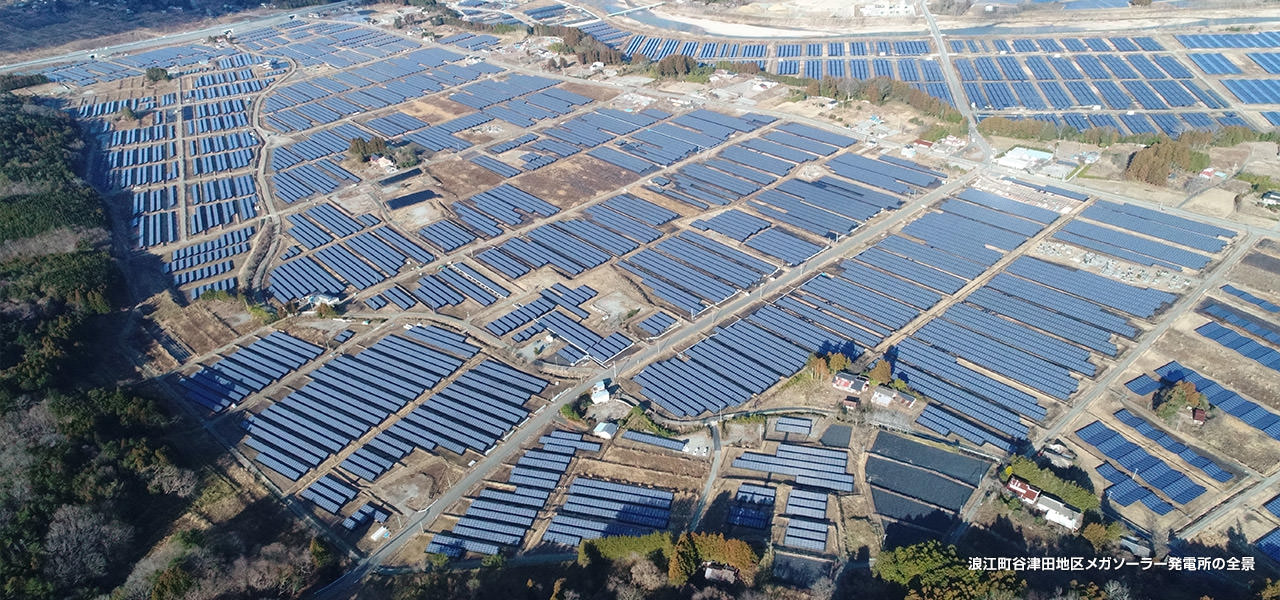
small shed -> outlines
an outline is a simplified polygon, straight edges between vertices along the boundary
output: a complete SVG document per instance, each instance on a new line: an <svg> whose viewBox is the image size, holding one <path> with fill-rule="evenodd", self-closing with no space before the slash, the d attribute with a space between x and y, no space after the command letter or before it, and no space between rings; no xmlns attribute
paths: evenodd
<svg viewBox="0 0 1280 600"><path fill-rule="evenodd" d="M603 422L596 425L591 434L602 439L610 440L614 438L618 431L618 427L616 423L610 422Z"/></svg>

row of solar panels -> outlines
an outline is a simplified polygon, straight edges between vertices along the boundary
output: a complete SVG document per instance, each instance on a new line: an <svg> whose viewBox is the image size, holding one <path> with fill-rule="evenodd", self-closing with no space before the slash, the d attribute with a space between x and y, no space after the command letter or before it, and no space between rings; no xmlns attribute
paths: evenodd
<svg viewBox="0 0 1280 600"><path fill-rule="evenodd" d="M1001 39L953 39L948 42L951 52L988 53L1031 53L1042 52L1047 53L1076 52L1106 52L1114 50L1122 52L1151 51L1163 51L1164 47L1153 38L1145 36L1138 37L1119 37L1103 38L1099 37L1077 38L1019 38L1008 41Z"/></svg>
<svg viewBox="0 0 1280 600"><path fill-rule="evenodd" d="M847 470L848 452L781 443L772 455L754 452L746 452L732 462L732 467L775 474L794 476L796 485L829 490L836 492L853 492L854 478Z"/></svg>
<svg viewBox="0 0 1280 600"><path fill-rule="evenodd" d="M593 479L579 476L570 484L565 501L543 534L542 542L577 547L582 540L612 535L638 535L666 528L669 524L674 493L669 490Z"/></svg>
<svg viewBox="0 0 1280 600"><path fill-rule="evenodd" d="M318 356L322 352L322 348L280 332L274 332L239 349L208 366L203 366L191 376L182 378L179 383L188 399L214 412L221 411L242 401L248 396L261 390Z"/></svg>
<svg viewBox="0 0 1280 600"><path fill-rule="evenodd" d="M1076 435L1084 442L1096 448L1101 453L1127 471L1135 474L1149 485L1160 490L1175 503L1185 504L1195 500L1206 491L1204 487L1196 483L1183 473L1170 467L1166 462L1152 455L1140 446L1098 421L1094 421L1076 431Z"/></svg>

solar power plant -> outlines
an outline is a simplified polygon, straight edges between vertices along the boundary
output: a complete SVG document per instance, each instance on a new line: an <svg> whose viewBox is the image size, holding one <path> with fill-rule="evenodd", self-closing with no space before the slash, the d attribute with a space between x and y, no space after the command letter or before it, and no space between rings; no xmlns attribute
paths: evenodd
<svg viewBox="0 0 1280 600"><path fill-rule="evenodd" d="M675 494L668 490L600 480L578 476L569 485L564 503L558 510L542 537L543 542L576 547L582 540L614 535L641 535L666 528L669 524L671 504Z"/></svg>
<svg viewBox="0 0 1280 600"><path fill-rule="evenodd" d="M954 66L961 79L965 102L979 111L979 117L1002 116L1018 119L1030 118L1081 131L1092 128L1112 128L1122 135L1160 132L1173 137L1190 130L1252 125L1237 113L1253 105L1280 102L1280 78L1246 76L1239 65L1253 62L1267 75L1276 74L1274 54L1258 50L1270 47L1257 41L1274 32L1248 39L1252 34L1176 35L1178 46L1168 48L1151 37L1053 38L985 39L951 39L948 43ZM1218 93L1214 83L1229 91L1229 98ZM1092 0L1070 4L1094 4Z"/></svg>
<svg viewBox="0 0 1280 600"><path fill-rule="evenodd" d="M859 369L887 360L902 396L890 408L915 435L880 432L864 460L843 449L807 444L828 423L815 412L768 413L765 449L734 451L724 523L806 555L827 553L831 503L854 491L860 463L886 533L939 537L954 525L994 461L977 458L1033 450L1049 430L1099 456L1108 502L1169 515L1255 475L1133 407L1073 409L1111 392L1153 395L1178 381L1192 381L1229 426L1238 421L1280 441L1280 416L1248 385L1203 369L1255 397L1249 399L1161 354L1158 369L1134 376L1132 352L1191 312L1194 341L1280 372L1280 303L1264 285L1219 277L1258 228L1108 193L1092 196L1040 176L1004 177L967 157L945 165L920 145L918 161L847 126L755 112L707 95L694 104L628 91L551 69L538 76L508 65L506 34L458 33L426 42L353 22L305 19L237 34L234 48L189 44L60 65L44 71L53 81L94 90L64 97L102 161L97 185L129 224L128 241L156 257L176 299L223 318L209 299L237 293L290 316L274 330L228 324L236 340L196 349L160 340L183 366L174 386L200 412L242 428L235 443L259 473L345 536L382 523L409 504L391 497L405 474L433 461L468 474L466 490L437 480L422 504L430 551L454 557L540 551L561 554L589 539L671 530L674 498L692 488L660 479L615 480L593 467L640 453L701 466L704 442L686 426L676 438L626 428L610 442L554 428L562 406L605 381L613 398L651 412L656 422L700 423L791 404L783 392L814 358L841 352ZM604 18L577 27L628 57L690 56L700 63L752 63L772 74L814 79L887 77L974 113L1150 136L1280 121L1279 44L1270 32L1164 36L946 37L943 44L894 34L848 39L725 40L684 33L630 33ZM173 93L120 83L154 65L171 69ZM560 24L577 12L563 6L528 9L509 17ZM398 166L407 147L426 159L416 168ZM1112 0L1074 0L1068 9L1102 7ZM507 20L463 11L475 23ZM383 144L380 159L359 150Z"/></svg>
<svg viewBox="0 0 1280 600"><path fill-rule="evenodd" d="M900 463L875 456L869 456L866 465L867 480L872 486L879 487L952 512L958 512L974 491L973 487L953 481L924 469Z"/></svg>
<svg viewBox="0 0 1280 600"><path fill-rule="evenodd" d="M1254 545L1265 554L1275 560L1280 560L1280 528L1276 528L1263 536L1254 541Z"/></svg>
<svg viewBox="0 0 1280 600"><path fill-rule="evenodd" d="M620 438L673 451L679 452L683 451L686 445L686 441L664 437L649 433L632 430L627 430L622 433Z"/></svg>
<svg viewBox="0 0 1280 600"><path fill-rule="evenodd" d="M793 517L789 520L784 534L783 545L820 553L825 552L830 523Z"/></svg>
<svg viewBox="0 0 1280 600"><path fill-rule="evenodd" d="M733 502L730 506L727 520L729 524L760 530L768 529L772 520L774 506L776 498L776 487L746 483L741 483L735 494Z"/></svg>
<svg viewBox="0 0 1280 600"><path fill-rule="evenodd" d="M990 463L972 457L950 452L914 441L902 436L886 432L880 432L871 448L870 452L904 463L937 472L975 487L990 467Z"/></svg>
<svg viewBox="0 0 1280 600"><path fill-rule="evenodd" d="M1115 412L1116 419L1127 425L1158 444L1173 454L1177 455L1190 465L1199 469L1216 481L1225 483L1233 478L1233 474L1223 469L1211 460L1197 453L1193 450L1139 416L1125 409Z"/></svg>
<svg viewBox="0 0 1280 600"><path fill-rule="evenodd" d="M1172 468L1164 461L1154 456L1121 434L1109 428L1097 420L1076 431L1077 436L1086 443L1096 448L1101 454L1114 461L1125 471L1135 474L1151 487L1162 491L1169 499L1178 504L1185 504L1195 500L1206 491L1205 487L1196 483L1179 470Z"/></svg>
<svg viewBox="0 0 1280 600"><path fill-rule="evenodd" d="M775 430L781 433L793 433L807 436L812 433L813 422L811 419L796 417L779 417L775 422Z"/></svg>
<svg viewBox="0 0 1280 600"><path fill-rule="evenodd" d="M278 381L308 362L319 356L323 348L280 332L274 332L234 351L212 364L200 367L194 374L179 379L179 385L188 400L214 412L222 411L240 402L253 393L261 391L274 382Z"/></svg>
<svg viewBox="0 0 1280 600"><path fill-rule="evenodd" d="M496 554L504 547L519 547L541 509L545 507L552 490L558 487L572 459L577 452L598 452L601 446L597 443L587 440L579 433L555 430L539 438L540 448L527 450L519 457L506 482L514 487L514 491L506 491L498 487L487 487L471 500L452 528L435 534L427 548L427 552L436 552L455 557L471 552L482 554Z"/></svg>

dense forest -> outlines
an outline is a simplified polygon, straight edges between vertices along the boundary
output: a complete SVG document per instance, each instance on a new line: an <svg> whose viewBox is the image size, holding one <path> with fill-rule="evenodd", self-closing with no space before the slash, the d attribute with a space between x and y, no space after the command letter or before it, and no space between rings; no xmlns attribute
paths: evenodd
<svg viewBox="0 0 1280 600"><path fill-rule="evenodd" d="M83 144L71 119L64 113L9 94L0 94L0 440L0 598L44 599L295 598L320 580L333 579L337 558L259 485L236 483L218 473L231 467L206 468L222 455L195 423L164 411L152 388L141 388L126 345L144 318L131 311L119 265L107 249L106 220L99 195L79 177Z"/></svg>
<svg viewBox="0 0 1280 600"><path fill-rule="evenodd" d="M154 404L123 389L93 384L115 378L95 356L110 339L100 334L120 300L119 274L109 253L81 239L70 248L30 242L61 238L105 225L96 194L74 174L81 144L68 116L5 94L0 97L0 256L0 431L5 442L0 453L0 580L5 598L87 598L109 589L109 575L131 558L138 528L158 499L191 492L192 474L171 462L169 449L154 436L166 420Z"/></svg>

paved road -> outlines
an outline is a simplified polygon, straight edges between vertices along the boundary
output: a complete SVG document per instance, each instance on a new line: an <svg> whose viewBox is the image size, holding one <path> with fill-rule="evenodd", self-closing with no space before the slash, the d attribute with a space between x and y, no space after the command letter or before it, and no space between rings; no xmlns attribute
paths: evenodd
<svg viewBox="0 0 1280 600"><path fill-rule="evenodd" d="M1280 471L1239 492L1227 501L1210 510L1179 530L1175 532L1175 537L1184 540L1190 540L1194 538L1205 529L1222 518L1234 513L1246 503L1260 495L1275 495L1276 487L1280 480Z"/></svg>

